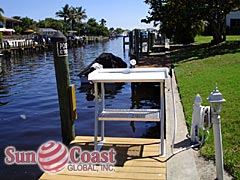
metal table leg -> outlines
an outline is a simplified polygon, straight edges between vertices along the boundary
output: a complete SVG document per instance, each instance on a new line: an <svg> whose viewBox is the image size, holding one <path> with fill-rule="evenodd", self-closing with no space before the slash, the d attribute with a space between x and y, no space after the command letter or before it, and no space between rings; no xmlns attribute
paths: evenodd
<svg viewBox="0 0 240 180"><path fill-rule="evenodd" d="M165 104L164 89L164 84L162 81L160 84L160 94L161 110L160 124L161 132L161 143L160 141L161 148L161 152L159 152L160 156L165 156L165 137L164 139L165 135L165 125L164 127L165 121Z"/></svg>
<svg viewBox="0 0 240 180"><path fill-rule="evenodd" d="M101 89L102 103L102 110L105 110L105 92L104 83L101 83ZM105 126L104 122L105 124L105 121L102 121L101 124L101 141L104 142L104 136L105 138L104 132Z"/></svg>
<svg viewBox="0 0 240 180"><path fill-rule="evenodd" d="M94 150L97 150L97 145L98 129L98 88L97 83L94 83L94 87L95 101L95 114L94 129Z"/></svg>

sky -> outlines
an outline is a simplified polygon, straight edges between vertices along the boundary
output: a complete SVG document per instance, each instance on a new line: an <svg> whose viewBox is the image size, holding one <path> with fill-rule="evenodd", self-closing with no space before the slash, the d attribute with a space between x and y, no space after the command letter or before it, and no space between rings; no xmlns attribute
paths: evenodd
<svg viewBox="0 0 240 180"><path fill-rule="evenodd" d="M109 27L127 29L131 30L135 28L139 28L143 29L152 27L152 25L141 23L141 19L142 19L148 16L149 6L143 2L145 0L0 0L0 6L4 11L4 16L10 17L17 16L24 17L28 17L37 21L42 20L46 18L54 18L58 19L55 15L56 12L60 10L67 4L69 4L69 6L78 7L82 6L86 11L88 18L95 18L99 22L102 18L106 20L106 26Z"/></svg>

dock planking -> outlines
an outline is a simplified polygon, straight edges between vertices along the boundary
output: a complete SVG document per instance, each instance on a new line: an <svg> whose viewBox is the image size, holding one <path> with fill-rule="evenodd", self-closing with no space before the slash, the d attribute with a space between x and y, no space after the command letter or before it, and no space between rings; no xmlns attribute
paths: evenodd
<svg viewBox="0 0 240 180"><path fill-rule="evenodd" d="M116 157L117 163L115 164L114 171L109 172L99 171L100 172L84 171L86 172L81 171L73 172L66 169L58 174L50 174L44 173L40 178L40 180L63 180L67 179L76 180L80 179L83 180L88 179L95 180L109 179L122 180L126 179L133 180L140 180L153 179L166 180L166 159L158 155L159 151L159 147L160 139L131 138L121 138L113 137L115 138L106 137L102 150L109 150L110 148L114 148L116 152ZM94 147L94 137L86 136L78 136L71 142L70 146L80 146L82 150L86 150L93 151Z"/></svg>

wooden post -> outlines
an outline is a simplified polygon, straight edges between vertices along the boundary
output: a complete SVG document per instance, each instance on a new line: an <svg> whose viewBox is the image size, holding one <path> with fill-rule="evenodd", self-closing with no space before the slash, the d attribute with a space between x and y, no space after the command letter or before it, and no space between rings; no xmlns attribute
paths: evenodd
<svg viewBox="0 0 240 180"><path fill-rule="evenodd" d="M140 32L140 56L142 56L143 50L143 32Z"/></svg>
<svg viewBox="0 0 240 180"><path fill-rule="evenodd" d="M129 56L131 57L132 56L133 44L133 32L132 30L129 34Z"/></svg>
<svg viewBox="0 0 240 180"><path fill-rule="evenodd" d="M150 38L151 34L149 30L148 32L148 36L147 47L147 54L151 53L150 52L150 51L151 47L150 49L151 43L151 36Z"/></svg>
<svg viewBox="0 0 240 180"><path fill-rule="evenodd" d="M125 36L123 36L123 49L125 53Z"/></svg>
<svg viewBox="0 0 240 180"><path fill-rule="evenodd" d="M63 144L68 145L75 137L74 123L72 119L71 109L70 104L70 82L69 71L68 58L67 39L61 32L57 31L54 35L52 39L54 55L54 62L57 85L59 103L61 120L62 136Z"/></svg>
<svg viewBox="0 0 240 180"><path fill-rule="evenodd" d="M155 43L155 34L153 33L151 33L151 47L150 45L151 49Z"/></svg>
<svg viewBox="0 0 240 180"><path fill-rule="evenodd" d="M139 30L137 29L135 29L135 34L134 32L135 36L134 40L135 38L135 53L137 64L139 61Z"/></svg>

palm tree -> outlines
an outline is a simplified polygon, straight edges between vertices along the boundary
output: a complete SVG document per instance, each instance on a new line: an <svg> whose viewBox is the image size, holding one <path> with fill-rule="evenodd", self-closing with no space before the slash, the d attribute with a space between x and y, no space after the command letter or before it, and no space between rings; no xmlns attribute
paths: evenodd
<svg viewBox="0 0 240 180"><path fill-rule="evenodd" d="M79 29L80 31L82 24L82 20L86 19L87 18L86 11L86 10L81 7L76 7L76 22L78 23Z"/></svg>
<svg viewBox="0 0 240 180"><path fill-rule="evenodd" d="M76 7L76 19L78 23L81 23L81 21L87 18L86 11L86 10L81 7Z"/></svg>
<svg viewBox="0 0 240 180"><path fill-rule="evenodd" d="M75 23L81 24L81 22L82 20L87 18L86 12L85 9L84 9L81 7L71 7L68 15L68 21L70 21L72 26L72 31L74 28Z"/></svg>
<svg viewBox="0 0 240 180"><path fill-rule="evenodd" d="M71 22L71 30L75 29L74 28L74 26L76 22L76 17L77 11L75 7L71 7L68 15L68 20L67 21Z"/></svg>
<svg viewBox="0 0 240 180"><path fill-rule="evenodd" d="M70 8L68 4L66 4L63 8L62 6L62 10L59 10L59 11L55 13L57 17L64 18L64 22L65 26L63 27L65 27L65 31L66 31L67 25L67 19L69 15L70 11L71 8Z"/></svg>
<svg viewBox="0 0 240 180"><path fill-rule="evenodd" d="M2 21L3 24L5 20L2 15L4 12L2 8L0 8L0 26ZM2 40L2 32L0 32L0 43Z"/></svg>
<svg viewBox="0 0 240 180"><path fill-rule="evenodd" d="M105 19L101 19L100 22L100 24L103 28L106 24L106 20Z"/></svg>
<svg viewBox="0 0 240 180"><path fill-rule="evenodd" d="M4 12L4 11L1 7L0 9L0 21L4 21L4 19L2 15Z"/></svg>

